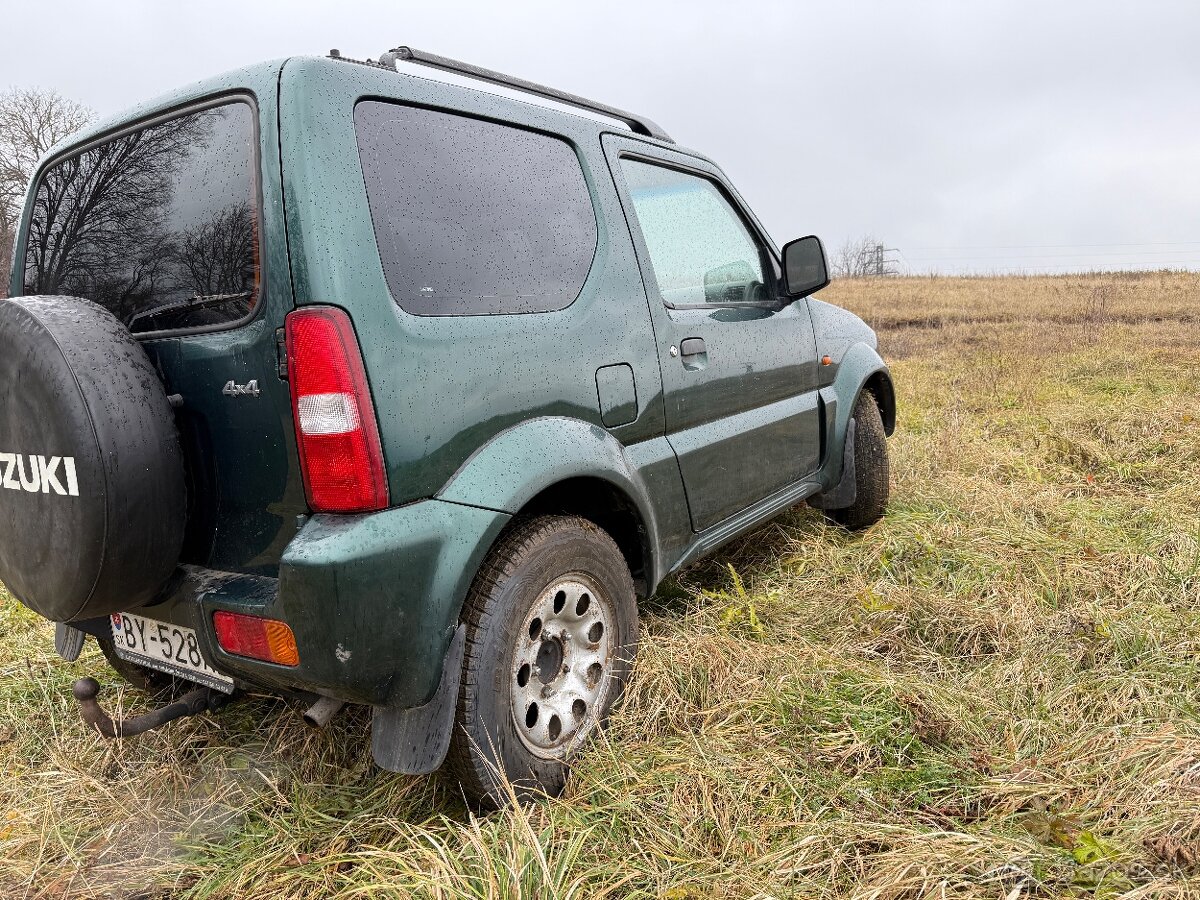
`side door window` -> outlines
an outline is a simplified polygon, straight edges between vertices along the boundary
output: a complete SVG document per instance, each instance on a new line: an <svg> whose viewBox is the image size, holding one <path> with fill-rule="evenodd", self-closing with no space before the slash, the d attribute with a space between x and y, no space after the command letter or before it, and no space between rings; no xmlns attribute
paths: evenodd
<svg viewBox="0 0 1200 900"><path fill-rule="evenodd" d="M774 267L766 252L713 182L700 176L630 158L622 158L621 165L661 297L670 307L706 306L737 303L765 304L776 302Z"/></svg>

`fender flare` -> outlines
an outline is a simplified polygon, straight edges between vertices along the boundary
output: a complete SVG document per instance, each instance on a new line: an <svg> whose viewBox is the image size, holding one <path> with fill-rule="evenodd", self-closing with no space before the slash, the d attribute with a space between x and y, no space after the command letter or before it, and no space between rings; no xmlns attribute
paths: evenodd
<svg viewBox="0 0 1200 900"><path fill-rule="evenodd" d="M635 507L643 527L648 574L657 579L662 564L658 544L658 523L645 483L620 442L600 426L577 419L559 416L548 416L524 421L496 435L469 457L437 494L437 499L512 514L516 514L543 491L569 479L588 478L606 481L626 496Z"/></svg>
<svg viewBox="0 0 1200 900"><path fill-rule="evenodd" d="M863 390L872 390L880 406L886 434L890 436L895 429L895 400L894 387L888 367L875 349L865 342L859 342L847 349L839 364L833 382L819 391L824 407L825 425L828 438L824 453L824 465L820 481L826 491L834 489L841 480L846 436L856 403Z"/></svg>

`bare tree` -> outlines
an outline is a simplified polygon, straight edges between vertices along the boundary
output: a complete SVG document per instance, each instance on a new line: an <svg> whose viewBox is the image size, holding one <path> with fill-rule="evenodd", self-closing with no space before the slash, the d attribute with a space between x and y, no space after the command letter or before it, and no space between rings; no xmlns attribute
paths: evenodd
<svg viewBox="0 0 1200 900"><path fill-rule="evenodd" d="M8 216L0 209L0 299L7 297L11 270L12 258L16 236L15 230Z"/></svg>
<svg viewBox="0 0 1200 900"><path fill-rule="evenodd" d="M31 219L24 281L26 293L67 294L87 297L107 307L124 321L170 280L175 254L164 220L172 194L172 177L191 149L205 145L207 123L222 114L216 109L174 119L101 143L48 169L39 183Z"/></svg>
<svg viewBox="0 0 1200 900"><path fill-rule="evenodd" d="M898 267L895 261L887 257L888 249L872 235L868 234L857 238L848 238L835 253L832 262L833 274L838 277L848 278L874 276L893 276L898 274Z"/></svg>
<svg viewBox="0 0 1200 900"><path fill-rule="evenodd" d="M39 159L54 145L86 125L94 116L90 109L55 92L33 88L15 89L0 93L0 298L6 296L17 225L26 191Z"/></svg>
<svg viewBox="0 0 1200 900"><path fill-rule="evenodd" d="M177 256L180 285L190 294L199 296L236 295L243 293L247 284L252 283L256 276L257 256L257 223L254 211L247 201L223 209L199 224L184 230Z"/></svg>

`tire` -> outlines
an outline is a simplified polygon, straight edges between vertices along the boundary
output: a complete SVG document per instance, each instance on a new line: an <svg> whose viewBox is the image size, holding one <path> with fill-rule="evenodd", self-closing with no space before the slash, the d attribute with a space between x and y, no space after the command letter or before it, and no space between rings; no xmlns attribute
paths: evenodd
<svg viewBox="0 0 1200 900"><path fill-rule="evenodd" d="M887 503L890 489L890 468L886 436L879 408L872 394L865 390L859 395L852 416L856 424L854 456L855 464L856 499L852 506L825 511L826 520L852 531L864 529L882 519Z"/></svg>
<svg viewBox="0 0 1200 900"><path fill-rule="evenodd" d="M487 808L500 808L512 798L499 773L505 774L518 801L562 792L573 756L605 719L626 685L639 638L634 588L628 565L611 536L590 521L574 516L541 516L514 524L490 552L473 583L461 617L467 628L462 677L447 767L469 800Z"/></svg>
<svg viewBox="0 0 1200 900"><path fill-rule="evenodd" d="M72 297L26 296L0 302L0 503L0 578L15 597L43 617L58 622L81 620L146 605L174 573L184 538L187 496L183 458L173 412L164 387L144 349L115 316L94 302Z"/></svg>

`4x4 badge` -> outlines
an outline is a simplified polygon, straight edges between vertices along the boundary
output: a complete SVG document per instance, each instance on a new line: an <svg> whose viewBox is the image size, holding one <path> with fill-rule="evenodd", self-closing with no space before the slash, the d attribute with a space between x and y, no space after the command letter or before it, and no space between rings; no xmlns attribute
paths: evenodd
<svg viewBox="0 0 1200 900"><path fill-rule="evenodd" d="M255 379L245 384L237 384L234 380L229 380L224 386L222 390L222 394L233 397L242 396L251 396L258 397L260 394L259 382Z"/></svg>

